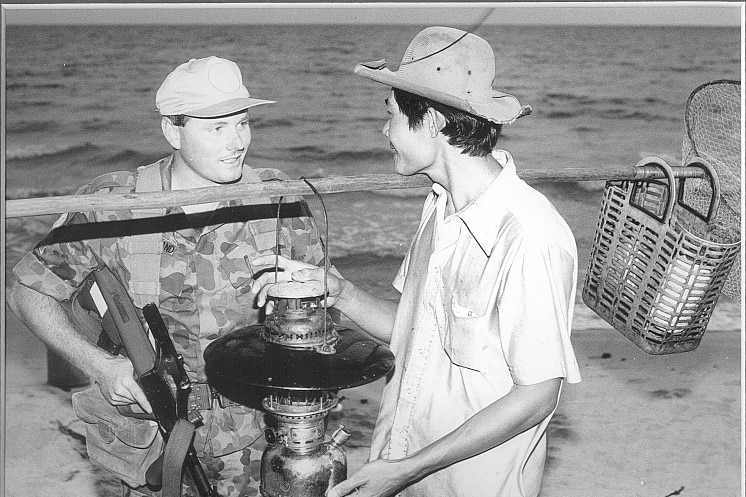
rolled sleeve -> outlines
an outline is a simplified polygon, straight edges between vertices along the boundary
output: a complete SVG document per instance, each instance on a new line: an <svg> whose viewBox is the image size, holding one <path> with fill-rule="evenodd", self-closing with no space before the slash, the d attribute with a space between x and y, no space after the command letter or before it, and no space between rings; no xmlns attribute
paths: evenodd
<svg viewBox="0 0 746 497"><path fill-rule="evenodd" d="M13 273L19 283L55 299L61 301L69 299L90 273L97 268L97 261L93 249L81 241L68 243L55 243L54 238L61 228L57 228L43 241L19 261L13 269Z"/></svg>
<svg viewBox="0 0 746 497"><path fill-rule="evenodd" d="M507 274L503 293L498 303L500 338L511 376L516 384L533 384L559 377L573 383L580 381L580 374L570 340L570 329L575 290L575 261L573 256L562 248L553 247L539 239L528 239L523 241L515 260Z"/></svg>

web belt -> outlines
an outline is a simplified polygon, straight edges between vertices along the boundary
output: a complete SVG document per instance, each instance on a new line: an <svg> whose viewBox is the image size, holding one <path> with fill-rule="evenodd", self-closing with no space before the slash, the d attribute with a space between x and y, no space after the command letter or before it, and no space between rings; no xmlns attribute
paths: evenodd
<svg viewBox="0 0 746 497"><path fill-rule="evenodd" d="M215 400L217 400L219 406L224 409L231 406L242 405L229 399L211 388L209 384L192 382L191 389L188 400L190 410L200 410L198 411L212 410Z"/></svg>

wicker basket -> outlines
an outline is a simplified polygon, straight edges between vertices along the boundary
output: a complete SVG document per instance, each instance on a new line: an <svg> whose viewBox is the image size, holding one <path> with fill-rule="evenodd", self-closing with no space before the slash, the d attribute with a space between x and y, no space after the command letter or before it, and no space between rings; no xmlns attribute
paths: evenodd
<svg viewBox="0 0 746 497"><path fill-rule="evenodd" d="M696 158L686 165L704 167L711 179L712 195L708 213L703 214L684 203L682 194L686 186L683 178L676 182L670 167L661 158L649 157L638 163L637 167L656 168L665 172L666 180L618 181L607 182L582 296L584 303L648 354L665 354L691 351L698 346L729 272L739 252L740 240L725 243L708 238L710 223L718 210L720 190L718 179L708 161Z"/></svg>

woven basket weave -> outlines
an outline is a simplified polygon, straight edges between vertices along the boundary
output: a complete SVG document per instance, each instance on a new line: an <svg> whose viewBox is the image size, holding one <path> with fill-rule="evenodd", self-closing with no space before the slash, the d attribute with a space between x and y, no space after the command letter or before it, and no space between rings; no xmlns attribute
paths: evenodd
<svg viewBox="0 0 746 497"><path fill-rule="evenodd" d="M665 172L666 180L607 181L582 295L584 303L648 354L668 354L694 350L700 342L729 272L739 252L740 241L725 243L709 239L710 221L717 213L720 192L718 179L709 163L702 159L694 159L687 166L704 168L709 174L713 191L708 213L701 213L684 203L681 194L685 188L684 179L680 179L678 188L671 169L661 158L649 157L638 163L637 167L656 168Z"/></svg>

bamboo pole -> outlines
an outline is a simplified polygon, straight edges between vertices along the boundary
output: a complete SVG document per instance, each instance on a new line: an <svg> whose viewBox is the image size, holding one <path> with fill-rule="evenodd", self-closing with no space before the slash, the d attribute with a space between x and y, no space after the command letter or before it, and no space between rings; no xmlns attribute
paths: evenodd
<svg viewBox="0 0 746 497"><path fill-rule="evenodd" d="M184 190L125 194L91 195L72 195L6 200L5 218L12 218L76 212L115 210L130 210L199 204L226 200L263 198L280 196L313 194L307 183L301 179L278 182L245 183ZM590 181L660 179L664 175L655 167L618 166L604 169L570 168L550 170L544 168L522 169L518 175L526 181ZM308 179L320 193L335 193L400 189L428 187L432 182L424 175L406 177L393 174L377 174L360 176L343 176ZM702 169L692 167L672 167L677 178L706 177Z"/></svg>

